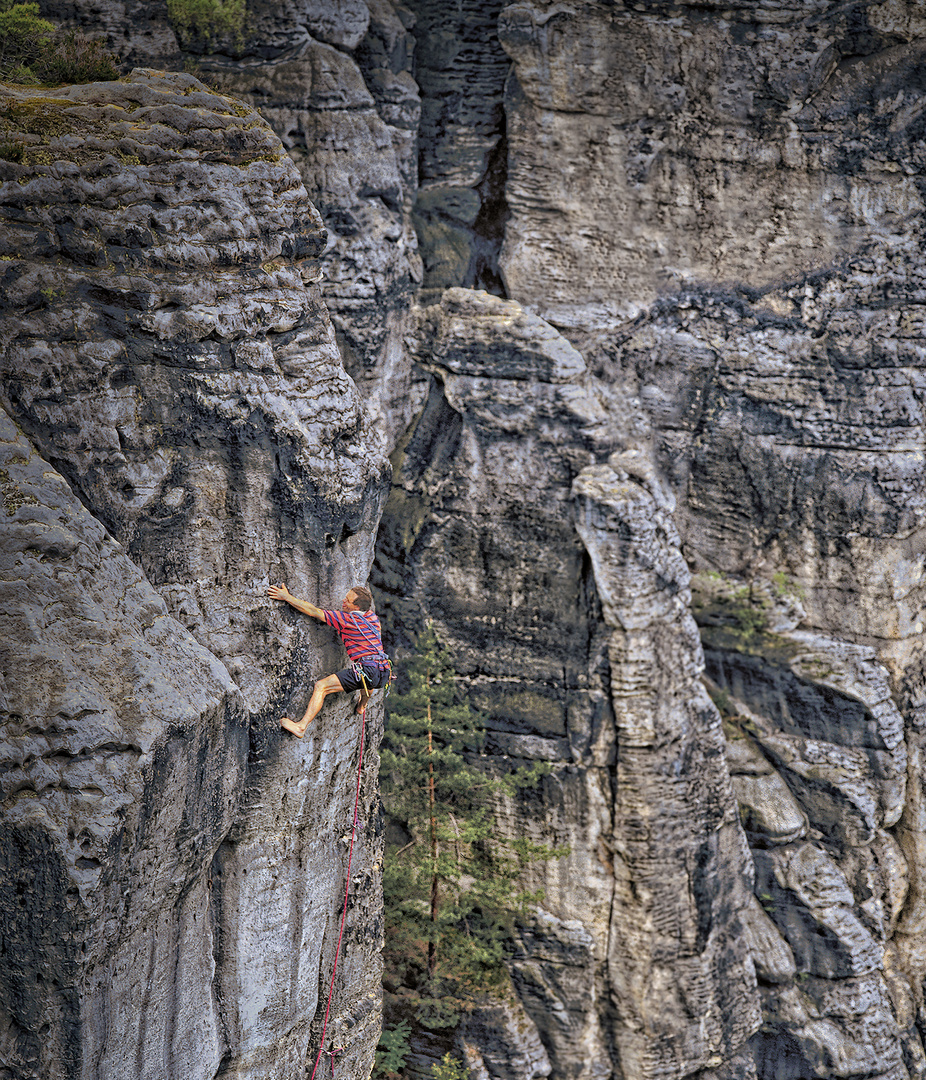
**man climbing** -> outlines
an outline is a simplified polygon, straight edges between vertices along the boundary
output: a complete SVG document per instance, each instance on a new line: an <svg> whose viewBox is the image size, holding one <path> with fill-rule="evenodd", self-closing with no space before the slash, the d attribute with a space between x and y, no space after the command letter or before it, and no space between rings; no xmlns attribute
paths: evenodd
<svg viewBox="0 0 926 1080"><path fill-rule="evenodd" d="M342 602L340 612L321 608L293 596L284 584L269 586L268 593L271 598L285 601L301 612L326 623L335 629L341 637L352 665L316 682L305 713L298 723L285 716L279 720L283 728L302 738L308 725L320 710L326 696L334 692L351 692L360 689L360 698L355 712L362 713L370 697L370 690L388 686L391 678L390 661L383 648L379 620L374 611L371 592L363 586L353 586Z"/></svg>

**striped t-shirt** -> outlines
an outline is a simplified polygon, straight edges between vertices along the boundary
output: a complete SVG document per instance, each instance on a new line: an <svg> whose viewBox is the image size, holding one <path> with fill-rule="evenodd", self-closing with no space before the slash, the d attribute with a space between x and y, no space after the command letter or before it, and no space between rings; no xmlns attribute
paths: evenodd
<svg viewBox="0 0 926 1080"><path fill-rule="evenodd" d="M382 646L380 622L376 614L371 611L360 611L344 612L325 609L324 613L326 622L336 630L342 639L349 658L355 663L362 662L383 668L388 666L388 659Z"/></svg>

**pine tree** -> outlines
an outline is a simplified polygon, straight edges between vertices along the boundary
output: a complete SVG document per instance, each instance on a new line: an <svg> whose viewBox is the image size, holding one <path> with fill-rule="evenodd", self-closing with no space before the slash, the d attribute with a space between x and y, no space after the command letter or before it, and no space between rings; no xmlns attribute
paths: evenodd
<svg viewBox="0 0 926 1080"><path fill-rule="evenodd" d="M55 25L39 16L39 4L30 0L18 3L13 0L0 0L0 78L31 82L35 77L30 67L42 54L55 30Z"/></svg>
<svg viewBox="0 0 926 1080"><path fill-rule="evenodd" d="M389 698L381 768L381 788L394 842L388 845L383 878L386 914L385 983L387 990L402 988L403 1000L414 1007L416 1020L430 1028L449 1027L482 995L503 990L508 980L503 955L515 916L540 897L517 887L517 878L527 862L563 853L524 841L506 842L497 839L491 813L493 798L503 783L479 765L483 739L482 718L467 702L459 686L450 657L430 625L419 636L416 650L406 666L408 689ZM519 770L508 779L519 786L536 782L550 766Z"/></svg>

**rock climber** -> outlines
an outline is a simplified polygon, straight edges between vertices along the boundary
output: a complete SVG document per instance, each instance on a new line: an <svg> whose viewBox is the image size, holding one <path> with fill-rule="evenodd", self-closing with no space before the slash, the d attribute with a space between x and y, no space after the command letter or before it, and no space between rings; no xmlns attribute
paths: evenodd
<svg viewBox="0 0 926 1080"><path fill-rule="evenodd" d="M317 681L302 719L298 723L283 715L280 721L283 728L302 738L308 725L320 710L326 696L331 693L360 691L360 698L356 710L358 714L364 712L372 690L387 687L392 677L390 661L383 648L379 620L373 609L372 594L363 586L355 586L349 590L342 603L340 612L320 608L291 594L285 584L268 586L268 594L273 599L286 601L297 610L333 627L341 637L352 665Z"/></svg>

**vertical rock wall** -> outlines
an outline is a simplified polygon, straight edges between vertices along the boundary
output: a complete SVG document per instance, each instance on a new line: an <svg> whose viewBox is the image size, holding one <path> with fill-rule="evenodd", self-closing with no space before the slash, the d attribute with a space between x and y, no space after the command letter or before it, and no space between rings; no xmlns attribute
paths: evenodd
<svg viewBox="0 0 926 1080"><path fill-rule="evenodd" d="M214 950L211 861L238 813L247 769L247 719L242 698L223 665L169 615L164 601L115 541L3 412L0 449L5 526L2 541L3 784L0 906L3 946L0 1068L6 1077L153 1077L159 1075L215 1076L224 1048L222 1009L213 992Z"/></svg>
<svg viewBox="0 0 926 1080"><path fill-rule="evenodd" d="M424 312L416 343L418 361L434 375L429 403L404 449L381 530L376 579L383 591L401 596L388 609L401 626L417 626L427 616L456 653L458 669L489 716L488 764L503 771L532 759L554 765L539 791L499 806L500 828L542 843L569 844L571 854L532 871L546 893L535 921L523 931L513 966L515 985L547 1048L554 1077L681 1075L724 1064L759 1023L753 963L744 946L740 913L747 905L752 871L725 764L718 715L697 679L703 664L696 628L687 608L687 570L680 556L665 494L650 476L649 487L596 463L631 437L633 421L619 392L590 376L580 355L547 324L507 301L457 288Z"/></svg>
<svg viewBox="0 0 926 1080"><path fill-rule="evenodd" d="M617 454L612 464L587 467L576 480L577 528L591 557L605 620L611 631L608 646L617 747L612 838L615 886L608 945L608 974L616 1016L615 1032L620 1067L625 1075L644 1078L691 1073L726 1064L759 1026L753 959L742 938L752 873L724 758L720 718L699 681L703 663L697 628L689 611L688 575L664 496L627 475Z"/></svg>
<svg viewBox="0 0 926 1080"><path fill-rule="evenodd" d="M438 0L411 0L409 5L415 13L415 74L423 103L419 135L419 189L413 214L423 263L422 299L435 298L435 292L449 286L463 286L500 292L498 257L505 230L507 150L502 96L510 65L497 34L498 16L505 6L504 0L466 0L451 6Z"/></svg>
<svg viewBox="0 0 926 1080"><path fill-rule="evenodd" d="M681 4L670 12L640 5L515 3L499 13L498 37L513 61L505 92L508 220L499 264L508 294L564 331L615 404L591 457L602 469L615 445L626 450L615 467L621 481L668 493L685 558L699 571L695 607L707 644L708 685L724 719L727 758L752 855L756 890L733 905L758 974L763 1025L755 1040L743 1026L705 1076L922 1076L920 927L920 792L922 419L919 400L921 216L922 12L916 3L786 5L756 2L715 13ZM400 481L381 541L383 585L425 601L396 603L400 623L437 612L502 730L524 722L508 704L532 678L530 661L510 661L513 619L500 619L498 639L471 650L459 611L471 616L481 595L508 593L473 567L515 564L516 603L529 606L549 594L548 560L562 539L524 556L524 522L543 512L562 477L537 483L535 439L554 428L519 396L493 388L491 414L504 413L513 444L505 455L473 454L469 432L487 414L484 391L461 394L445 371L446 315L454 312L456 353L472 350L490 370L504 350L458 312L461 297L450 293L415 348L425 367L437 373L452 413L430 402L401 459ZM592 976L596 920L588 908L576 923L557 913L558 893L548 886L545 916L524 932L514 962L519 994L539 1023L556 1075L635 1074L645 1067L620 1024L632 1013ZM479 489L473 501L499 515L490 540L474 542L459 492ZM691 1041L672 1067L682 1076L706 1067ZM594 579L599 594L623 564L613 548ZM549 788L541 801L552 837L562 802ZM620 686L635 668L624 659L598 685ZM591 853L601 833L585 824L578 848ZM407 497L414 488L443 509L433 515ZM511 492L523 477L522 492L502 503L491 494L500 482ZM573 570L572 596L587 596L589 577ZM723 893L731 880L726 870L710 874L711 889ZM554 756L534 740L518 744L526 756ZM672 575L660 575L653 596L672 597ZM688 1012L666 1006L679 1036ZM586 465L573 453L563 455L575 477ZM587 822L573 795L568 816ZM658 718L667 690L644 715ZM511 808L507 828L528 827ZM596 1048L619 1046L608 1062Z"/></svg>
<svg viewBox="0 0 926 1080"><path fill-rule="evenodd" d="M318 1047L341 905L357 764L359 730L347 701L329 708L304 741L280 740L279 712L303 708L312 679L337 667L342 655L330 631L268 605L267 581L287 579L294 590L330 604L366 575L387 472L355 387L345 372L317 283L325 232L294 167L266 122L241 103L209 91L192 76L138 69L122 83L3 92L3 138L18 150L0 162L3 404L10 416L3 484L12 527L3 577L12 598L6 630L5 825L4 939L18 963L8 969L2 1064L11 1077L294 1077ZM353 947L338 982L326 1047L340 1046L346 1068L368 1073L378 1030L379 989L375 748L382 713L373 708L354 867L355 895L346 932ZM45 851L43 876L30 880L36 851Z"/></svg>
<svg viewBox="0 0 926 1080"><path fill-rule="evenodd" d="M202 76L226 92L259 108L283 142L325 222L327 242L319 264L324 276L324 294L346 367L362 389L385 447L393 442L411 419L414 399L409 397L409 370L402 342L412 295L422 275L410 213L417 186L417 137L421 106L416 85L409 72L414 43L406 28L415 19L402 5L357 3L280 10L276 4L256 4L247 39L234 60L212 53L199 60Z"/></svg>
<svg viewBox="0 0 926 1080"><path fill-rule="evenodd" d="M502 255L503 275L511 295L565 324L590 323L644 309L660 294L693 282L740 283L757 288L840 262L848 254L868 248L871 238L908 244L921 199L914 171L890 163L915 150L921 88L917 73L926 32L921 5L904 1L842 6L823 0L792 4L761 0L706 11L698 4L679 3L671 14L661 5L518 1L502 11L498 34L514 65L506 96L509 146L508 199L511 214Z"/></svg>
<svg viewBox="0 0 926 1080"><path fill-rule="evenodd" d="M307 262L305 291L271 252L272 280L230 269L235 325L222 287L168 290L90 269L98 252L162 251L137 221L119 245L84 240L88 220L56 208L35 253L64 244L95 286L82 307L59 303L54 280L40 275L14 302L43 314L25 341L51 340L50 361L25 347L16 363L36 373L4 394L15 420L154 580L173 613L224 661L256 714L289 694L253 656L291 656L320 671L335 654L321 630L301 638L288 619L266 619L257 569L273 562L333 595L367 564L380 504L375 447L397 446L398 479L381 529L378 580L389 597L396 641L431 615L493 723L488 748L499 768L538 757L555 764L538 795L498 805L499 827L570 844L571 855L536 872L548 898L514 945L512 976L556 1077L698 1076L702 1079L925 1076L921 1032L923 965L922 649L921 184L924 17L919 3L750 0L727 7L593 2L415 3L315 1L252 11L246 41L186 43L208 78L264 109L322 212L329 239L313 241L336 334L327 326ZM302 840L269 807L282 804L305 748L277 749L256 727L240 818L216 853L212 903L228 929L214 936L229 1075L257 1075L280 1002L250 1011L246 918L275 893L248 869L268 841L296 883ZM95 8L62 8L58 15L125 39L131 56L176 68L184 59L162 9L145 10L130 28ZM532 1035L503 1055L511 1018L474 1025L467 1058L487 1076L545 1074ZM732 790L720 757L716 715L704 700L677 546L693 569L710 693L721 714ZM113 369L98 342L120 341L128 326L148 362ZM106 185L149 162L121 128ZM428 303L442 286L486 285L514 302L453 290L419 316L410 309L420 280ZM178 416L222 418L217 435L171 443ZM316 793L343 791L348 745L339 741ZM100 455L81 416L99 399L112 419ZM377 417L371 433L332 352L335 344ZM105 327L88 350L66 344L91 311ZM668 653L652 703L633 678ZM304 1019L287 1016L284 1057L297 1062ZM180 237L190 221L182 185L167 230ZM310 956L291 984L312 1001L316 979ZM75 131L67 130L27 129L36 151ZM114 370L116 378L58 376L58 353L70 369ZM93 197L120 221L129 202L110 191ZM353 1028L361 1072L369 1060L366 1020ZM360 977L344 1015L365 1016ZM634 970L629 942L640 942L653 961ZM10 217L26 222L35 200L19 199ZM665 822L646 816L652 802L676 809ZM260 506L284 507L267 532ZM733 790L751 857L730 813ZM668 872L689 888L659 893ZM229 355L248 377L223 374ZM199 241L182 258L198 266Z"/></svg>

